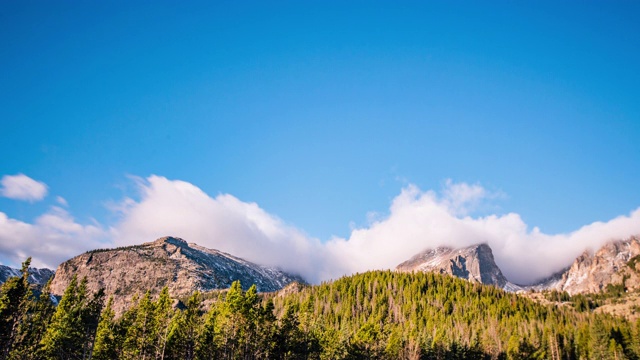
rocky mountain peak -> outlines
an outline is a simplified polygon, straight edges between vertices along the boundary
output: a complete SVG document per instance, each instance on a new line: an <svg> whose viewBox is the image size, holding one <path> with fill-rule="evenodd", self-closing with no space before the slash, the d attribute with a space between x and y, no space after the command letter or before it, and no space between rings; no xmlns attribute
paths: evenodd
<svg viewBox="0 0 640 360"><path fill-rule="evenodd" d="M169 236L139 245L110 249L100 249L87 252L60 264L51 285L52 294L61 296L74 275L80 279L87 277L87 287L90 292L104 287L106 295L114 297L114 310L121 311L134 295L144 295L139 292L149 290L154 296L166 285L171 295L177 297L190 295L195 290L205 291L228 288L234 280L239 280L245 290L254 283L259 291L275 291L294 281L303 281L299 277L288 274L280 270L256 264L220 251L188 243L182 239Z"/></svg>
<svg viewBox="0 0 640 360"><path fill-rule="evenodd" d="M474 282L493 285L510 290L516 290L520 288L508 282L495 262L491 248L485 243L481 243L466 247L455 249L444 246L433 249L427 249L417 254L408 260L400 264L396 268L397 271L408 272L421 271L430 272L428 271L453 275Z"/></svg>
<svg viewBox="0 0 640 360"><path fill-rule="evenodd" d="M598 292L604 289L610 284L615 285L624 282L628 288L640 288L640 279L637 269L629 267L628 263L632 258L640 255L640 239L637 235L624 240L610 241L596 251L586 250L579 256L575 260L571 266L534 286L539 289L553 289L567 292L572 295L577 293Z"/></svg>
<svg viewBox="0 0 640 360"><path fill-rule="evenodd" d="M167 237L163 237L159 238L152 242L148 243L144 243L143 245L153 244L154 245L160 245L169 244L182 247L187 247L189 246L186 240L182 239L182 238L170 236L165 236Z"/></svg>

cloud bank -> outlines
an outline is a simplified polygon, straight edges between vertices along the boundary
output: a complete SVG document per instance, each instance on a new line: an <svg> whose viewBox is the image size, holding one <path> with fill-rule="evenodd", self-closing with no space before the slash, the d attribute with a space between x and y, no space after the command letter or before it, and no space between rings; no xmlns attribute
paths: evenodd
<svg viewBox="0 0 640 360"><path fill-rule="evenodd" d="M0 254L7 258L23 260L29 254L41 263L52 266L85 250L99 247L138 244L168 235L177 236L206 247L218 249L255 262L281 268L301 275L313 283L367 270L392 268L425 248L445 245L459 247L485 242L492 247L496 261L509 280L523 285L550 275L568 265L587 248L596 249L611 239L621 239L640 233L640 209L608 221L592 223L567 234L544 234L537 228L530 228L517 213L471 217L472 212L497 196L478 185L446 181L441 191L424 191L413 185L406 186L392 201L388 214L375 216L365 227L353 229L348 238L334 238L324 241L312 237L255 204L244 202L229 194L222 194L212 197L190 183L151 175L145 179L135 179L139 193L136 198L126 198L112 207L119 215L119 221L108 227L99 224L79 225L63 208L55 207L31 224L15 221L0 212Z"/></svg>
<svg viewBox="0 0 640 360"><path fill-rule="evenodd" d="M0 195L11 199L28 201L32 202L41 200L46 196L48 191L46 184L35 180L23 174L18 174L16 175L4 175L0 181L1 188L0 189Z"/></svg>
<svg viewBox="0 0 640 360"><path fill-rule="evenodd" d="M99 224L82 225L76 222L74 218L64 209L53 206L48 212L38 217L32 224L9 218L5 213L0 212L0 259L4 263L16 266L30 256L32 257L32 267L42 267L55 268L59 263L69 258L92 248L101 248L111 243L106 237L107 233Z"/></svg>

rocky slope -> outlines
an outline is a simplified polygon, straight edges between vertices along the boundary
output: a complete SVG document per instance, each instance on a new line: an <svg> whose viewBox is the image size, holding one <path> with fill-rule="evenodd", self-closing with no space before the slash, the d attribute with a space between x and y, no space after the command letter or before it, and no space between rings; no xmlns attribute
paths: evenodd
<svg viewBox="0 0 640 360"><path fill-rule="evenodd" d="M439 247L435 249L428 249L421 252L396 267L396 271L407 272L413 272L417 271L434 272L456 276L474 282L492 285L502 288L509 291L516 291L522 288L509 282L502 273L500 269L495 263L491 248L486 244L478 244L471 246L457 249L453 249L449 247Z"/></svg>
<svg viewBox="0 0 640 360"><path fill-rule="evenodd" d="M629 290L640 289L640 261L629 263L632 258L640 255L640 237L632 237L628 239L610 242L595 252L586 251L577 258L570 267L533 286L533 288L542 290L547 289L551 290L566 291L571 295L579 293L594 293L606 288L609 284L614 285L624 283Z"/></svg>
<svg viewBox="0 0 640 360"><path fill-rule="evenodd" d="M136 294L149 290L154 294L159 293L163 286L168 286L170 294L175 297L190 295L195 290L206 291L217 289L228 288L234 280L239 280L245 289L255 283L259 291L275 291L294 281L301 281L301 279L276 269L258 265L219 251L205 248L174 237L164 237L155 241L136 246L104 250L91 251L73 258L61 264L56 271L51 287L52 294L62 295L74 274L80 279L86 276L88 289L92 292L104 287L107 296L114 296L114 308L117 312L123 309L126 303Z"/></svg>
<svg viewBox="0 0 640 360"><path fill-rule="evenodd" d="M54 271L46 268L29 268L29 277L28 279L29 283L39 286L43 286L54 274ZM0 265L0 284L6 282L8 278L13 277L18 277L22 276L20 269L12 268L4 265Z"/></svg>

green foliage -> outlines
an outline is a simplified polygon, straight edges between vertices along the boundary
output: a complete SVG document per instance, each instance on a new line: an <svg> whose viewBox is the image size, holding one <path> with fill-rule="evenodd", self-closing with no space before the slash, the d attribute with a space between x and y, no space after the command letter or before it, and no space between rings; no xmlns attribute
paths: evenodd
<svg viewBox="0 0 640 360"><path fill-rule="evenodd" d="M115 320L115 314L112 308L113 299L111 297L102 313L97 327L95 343L92 359L97 360L108 360L118 358L118 353L117 332Z"/></svg>
<svg viewBox="0 0 640 360"><path fill-rule="evenodd" d="M18 327L15 341L11 350L9 359L38 359L42 358L40 347L40 343L46 331L52 316L55 311L55 307L51 301L50 289L51 279L48 280L37 300L33 300L28 302L26 315Z"/></svg>
<svg viewBox="0 0 640 360"><path fill-rule="evenodd" d="M41 342L41 351L45 359L86 359L92 350L99 317L102 310L104 294L103 289L92 295L87 294L86 277L78 284L76 275L72 279L54 313Z"/></svg>
<svg viewBox="0 0 640 360"><path fill-rule="evenodd" d="M55 312L45 290L39 299L16 290L20 285L18 279L2 287L3 310L13 306L17 327L5 357L20 359L234 359L554 359L638 359L640 354L640 320L632 324L623 319L591 312L591 298L552 292L546 295L554 301L571 302L574 306L541 305L525 297L448 276L429 273L406 274L386 271L359 274L316 286L305 287L289 294L258 294L254 285L244 292L239 282L234 282L229 290L205 295L196 292L183 300L185 305L177 309L167 287L154 299L148 291L141 299L135 299L119 318L115 316L111 299L102 311L102 293L88 294L85 282L73 278Z"/></svg>
<svg viewBox="0 0 640 360"><path fill-rule="evenodd" d="M21 277L10 277L0 288L0 359L8 358L10 351L14 345L20 325L26 320L31 294L29 287L28 278L29 274L28 269L32 258L28 258L22 265L21 272Z"/></svg>
<svg viewBox="0 0 640 360"><path fill-rule="evenodd" d="M640 255L637 255L633 257L627 262L628 267L632 269L635 272L640 272L640 269L637 268L637 264L640 263Z"/></svg>

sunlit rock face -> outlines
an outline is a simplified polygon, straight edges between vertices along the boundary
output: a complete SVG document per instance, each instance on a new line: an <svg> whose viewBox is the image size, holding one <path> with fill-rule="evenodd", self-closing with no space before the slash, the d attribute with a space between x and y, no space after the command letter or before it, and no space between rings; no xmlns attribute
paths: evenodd
<svg viewBox="0 0 640 360"><path fill-rule="evenodd" d="M560 291L565 291L570 294L599 292L610 284L615 285L624 283L629 290L640 288L640 261L629 261L633 258L640 255L640 238L636 236L628 239L609 242L595 252L586 251L577 258L571 266L548 279L535 286L541 289L554 289Z"/></svg>
<svg viewBox="0 0 640 360"><path fill-rule="evenodd" d="M520 288L507 280L495 262L491 248L486 244L479 244L457 249L447 247L440 247L433 249L428 249L421 252L396 267L396 271L409 272L414 272L418 271L429 272L434 272L456 276L470 281L494 286L508 290L519 290Z"/></svg>
<svg viewBox="0 0 640 360"><path fill-rule="evenodd" d="M259 265L217 250L208 249L175 237L163 237L155 241L138 245L119 248L90 251L62 263L57 270L51 286L52 293L61 296L74 275L81 279L86 277L88 290L92 292L104 287L107 298L113 295L114 301L114 309L118 312L122 311L137 293L141 297L148 289L153 295L159 293L164 286L168 287L170 294L174 297L188 296L196 290L203 291L228 288L234 280L239 280L245 290L254 283L259 291L265 292L278 290L293 281L302 281L299 277L293 276L274 268Z"/></svg>

